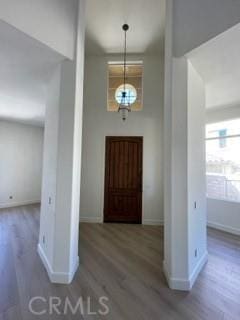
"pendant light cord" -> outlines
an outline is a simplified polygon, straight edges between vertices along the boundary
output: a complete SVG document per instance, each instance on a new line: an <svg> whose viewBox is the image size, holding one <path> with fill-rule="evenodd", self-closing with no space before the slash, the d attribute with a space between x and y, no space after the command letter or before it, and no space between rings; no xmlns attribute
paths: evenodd
<svg viewBox="0 0 240 320"><path fill-rule="evenodd" d="M130 27L126 24L125 23L122 27L122 28L124 32L124 63L123 68L124 66L123 79L123 84L124 88L122 92L121 104L120 102L118 111L121 111L122 115L122 120L125 121L127 117L128 112L131 110L129 110L129 106L130 105L126 104L127 100L126 85L126 77L127 65L126 67L127 61L127 32L129 28Z"/></svg>
<svg viewBox="0 0 240 320"><path fill-rule="evenodd" d="M126 66L127 50L127 30L124 30L125 34L124 49L124 92L126 92Z"/></svg>

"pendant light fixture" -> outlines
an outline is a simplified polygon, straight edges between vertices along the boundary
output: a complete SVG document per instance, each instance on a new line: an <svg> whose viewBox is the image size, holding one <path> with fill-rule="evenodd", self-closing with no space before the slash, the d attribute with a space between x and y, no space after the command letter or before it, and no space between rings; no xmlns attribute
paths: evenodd
<svg viewBox="0 0 240 320"><path fill-rule="evenodd" d="M129 26L128 24L124 24L122 27L122 28L124 32L124 55L123 74L123 88L121 94L122 94L121 98L121 102L119 104L118 112L121 114L122 118L122 119L124 122L127 118L128 114L131 110L129 98L127 92L126 82L127 78L127 35L127 31L129 30Z"/></svg>

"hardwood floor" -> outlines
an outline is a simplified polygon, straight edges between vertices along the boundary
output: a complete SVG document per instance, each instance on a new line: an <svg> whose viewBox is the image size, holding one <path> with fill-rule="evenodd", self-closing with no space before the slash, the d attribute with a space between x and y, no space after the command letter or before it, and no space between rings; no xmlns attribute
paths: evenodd
<svg viewBox="0 0 240 320"><path fill-rule="evenodd" d="M59 319L77 319L146 320L171 319L182 320L209 319L240 320L240 237L230 235L209 228L208 237L209 261L199 277L191 293L173 291L168 288L162 270L163 248L163 231L161 227L115 224L81 224L80 231L80 255L81 265L72 284L68 286L51 284L36 251L38 239L39 219L39 206L30 206L0 210L0 320ZM34 315L29 311L28 305L31 298L37 296L44 297L46 301L38 300L34 305L34 310L43 311L48 304L48 300L51 296L69 299L73 303L82 297L84 310L83 315L70 313L58 315L55 311L53 314L46 313L40 316ZM105 295L109 300L107 304L110 310L107 315L96 314L87 314L86 308L90 300L91 312L96 311L100 308L98 298ZM60 305L61 313L65 313L62 305Z"/></svg>

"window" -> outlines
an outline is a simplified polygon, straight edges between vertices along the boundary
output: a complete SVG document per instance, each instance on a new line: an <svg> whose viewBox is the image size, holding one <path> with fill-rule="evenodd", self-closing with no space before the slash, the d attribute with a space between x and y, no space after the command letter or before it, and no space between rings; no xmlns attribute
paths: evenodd
<svg viewBox="0 0 240 320"><path fill-rule="evenodd" d="M137 99L137 92L134 86L133 86L129 84L124 85L120 85L116 90L115 95L115 99L119 105L122 101L123 92L126 92L126 97L125 104L128 105L128 104L132 105Z"/></svg>
<svg viewBox="0 0 240 320"><path fill-rule="evenodd" d="M127 100L131 107L131 111L138 111L142 109L142 83L143 67L142 63L129 63L127 66L127 83L125 86L125 91L127 96ZM108 66L108 111L118 111L119 104L121 103L122 95L123 90L124 92L123 77L123 64L119 63L109 63Z"/></svg>
<svg viewBox="0 0 240 320"><path fill-rule="evenodd" d="M239 119L206 125L206 163L207 185L207 196L210 198L220 199L240 202L240 119Z"/></svg>
<svg viewBox="0 0 240 320"><path fill-rule="evenodd" d="M227 139L226 141L225 137L227 136L227 129L223 129L219 130L219 139L220 137L219 142L220 149L221 148L225 148L226 146Z"/></svg>

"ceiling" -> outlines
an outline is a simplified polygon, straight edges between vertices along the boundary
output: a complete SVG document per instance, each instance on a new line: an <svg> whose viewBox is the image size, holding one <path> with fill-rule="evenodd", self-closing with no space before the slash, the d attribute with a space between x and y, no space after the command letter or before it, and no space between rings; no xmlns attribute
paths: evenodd
<svg viewBox="0 0 240 320"><path fill-rule="evenodd" d="M36 125L43 125L45 113L45 87L50 71L63 57L19 31L5 23L0 21L0 109L0 119L12 120L16 120Z"/></svg>
<svg viewBox="0 0 240 320"><path fill-rule="evenodd" d="M19 121L26 123L42 126L44 124L46 96L45 91L49 75L51 71L63 58L63 57L42 44L0 20L0 119ZM165 0L118 0L87 0L87 9L86 54L120 53L123 49L123 36L122 25L127 22L130 26L128 33L128 52L133 53L151 53L162 52L163 46L164 32Z"/></svg>
<svg viewBox="0 0 240 320"><path fill-rule="evenodd" d="M240 89L239 85L240 75L240 23L215 38L202 45L188 54L190 60L205 82L206 90L206 108L216 108L232 106L240 106Z"/></svg>
<svg viewBox="0 0 240 320"><path fill-rule="evenodd" d="M175 0L173 7L173 49L175 57L181 57L195 48L199 47L202 44L215 37L240 22L240 0Z"/></svg>
<svg viewBox="0 0 240 320"><path fill-rule="evenodd" d="M86 50L87 54L119 53L123 51L124 38L123 37L122 25L125 23L129 24L130 28L128 32L128 53L154 53L159 52L163 49L165 6L165 0L118 0L120 1L112 0L87 0L87 7Z"/></svg>

